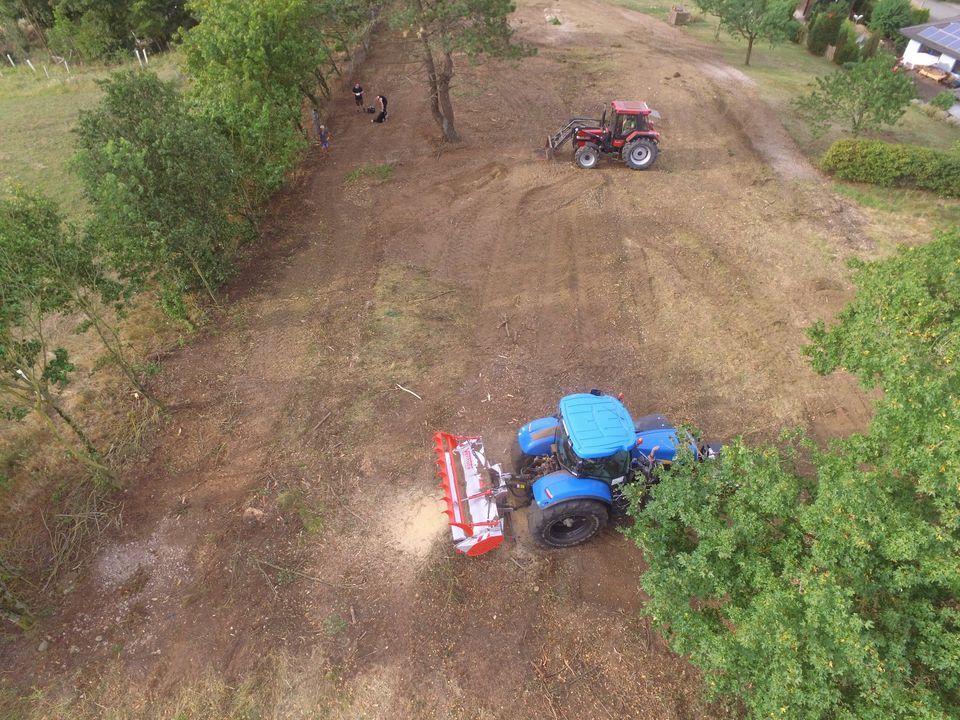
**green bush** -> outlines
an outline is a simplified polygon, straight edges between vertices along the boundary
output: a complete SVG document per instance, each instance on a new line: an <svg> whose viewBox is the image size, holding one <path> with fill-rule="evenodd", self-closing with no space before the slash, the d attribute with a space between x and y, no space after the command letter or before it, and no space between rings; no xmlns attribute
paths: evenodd
<svg viewBox="0 0 960 720"><path fill-rule="evenodd" d="M882 36L878 30L872 33L863 50L863 57L868 59L874 57L877 53Z"/></svg>
<svg viewBox="0 0 960 720"><path fill-rule="evenodd" d="M912 8L910 0L878 0L872 12L869 27L872 31L880 31L885 37L897 40L900 36L899 32L900 28L908 26L912 23Z"/></svg>
<svg viewBox="0 0 960 720"><path fill-rule="evenodd" d="M813 22L807 38L807 48L813 54L819 56L823 55L829 45L835 44L839 30L844 19L842 14L834 12L826 12L817 16Z"/></svg>
<svg viewBox="0 0 960 720"><path fill-rule="evenodd" d="M948 90L944 90L929 101L932 106L945 111L950 109L955 104L956 100L954 93Z"/></svg>
<svg viewBox="0 0 960 720"><path fill-rule="evenodd" d="M834 58L834 62L839 65L843 65L850 62L856 62L860 56L860 49L858 43L858 34L852 22L845 19L842 23L836 39L836 52Z"/></svg>
<svg viewBox="0 0 960 720"><path fill-rule="evenodd" d="M927 8L919 8L911 7L911 16L910 25L918 25L928 23L930 19L930 10Z"/></svg>
<svg viewBox="0 0 960 720"><path fill-rule="evenodd" d="M821 160L821 168L844 180L869 183L884 186L910 186L935 192L941 196L960 197L960 155L918 146L885 143L881 141L848 139L835 142Z"/></svg>

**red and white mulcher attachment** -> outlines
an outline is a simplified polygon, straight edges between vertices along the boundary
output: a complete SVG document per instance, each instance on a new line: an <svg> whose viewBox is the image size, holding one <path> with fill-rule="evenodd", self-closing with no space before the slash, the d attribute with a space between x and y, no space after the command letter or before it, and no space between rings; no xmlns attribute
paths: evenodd
<svg viewBox="0 0 960 720"><path fill-rule="evenodd" d="M503 519L500 515L496 500L498 494L490 479L490 470L498 471L500 467L487 465L481 437L459 436L437 431L434 436L438 469L446 507L443 511L448 517L457 551L472 556L478 556L496 548L503 542Z"/></svg>

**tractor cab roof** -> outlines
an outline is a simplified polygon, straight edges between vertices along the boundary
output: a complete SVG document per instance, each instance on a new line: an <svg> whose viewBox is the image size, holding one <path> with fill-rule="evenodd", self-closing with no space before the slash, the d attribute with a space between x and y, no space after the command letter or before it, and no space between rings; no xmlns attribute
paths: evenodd
<svg viewBox="0 0 960 720"><path fill-rule="evenodd" d="M614 100L611 104L615 113L623 115L639 115L648 116L653 112L644 101L632 101Z"/></svg>
<svg viewBox="0 0 960 720"><path fill-rule="evenodd" d="M636 434L633 421L629 413L622 403L614 397L606 395L582 394L574 394L563 397L559 404L560 413L571 442L573 451L581 458L592 459L608 457L619 451L629 450L636 444Z"/></svg>

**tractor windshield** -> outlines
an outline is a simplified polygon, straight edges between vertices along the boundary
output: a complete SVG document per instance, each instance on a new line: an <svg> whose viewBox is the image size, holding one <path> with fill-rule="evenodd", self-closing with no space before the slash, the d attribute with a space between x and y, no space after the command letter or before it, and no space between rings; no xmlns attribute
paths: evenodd
<svg viewBox="0 0 960 720"><path fill-rule="evenodd" d="M629 470L630 456L628 451L621 450L607 457L591 459L582 458L575 453L565 426L561 422L557 436L557 454L561 467L577 477L594 478L606 481L610 481L625 476Z"/></svg>

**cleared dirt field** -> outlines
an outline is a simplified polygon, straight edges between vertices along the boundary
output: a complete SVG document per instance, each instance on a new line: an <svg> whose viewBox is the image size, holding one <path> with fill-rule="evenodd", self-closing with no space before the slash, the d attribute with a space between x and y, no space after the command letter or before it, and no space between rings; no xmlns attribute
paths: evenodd
<svg viewBox="0 0 960 720"><path fill-rule="evenodd" d="M591 0L551 5L523 1L516 18L520 37L538 46L540 54L519 64L460 65L454 96L464 144L440 148L425 102L415 43L383 31L359 77L369 94L387 93L392 117L382 127L355 113L346 92L329 119L333 140L329 158L311 155L288 191L278 198L261 252L232 286L229 310L201 340L166 359L156 392L177 405L127 479L120 527L108 533L58 613L42 620L32 637L4 647L4 683L21 689L42 688L48 702L73 698L90 715L192 717L495 718L713 718L698 698L700 678L648 628L638 584L644 558L614 530L582 548L552 554L532 549L517 518L517 538L481 560L453 556L434 481L430 437L434 429L483 433L491 450L505 449L519 422L552 412L561 394L597 387L622 392L635 415L658 411L718 438L773 439L782 428L801 424L823 440L863 426L870 409L851 378L814 376L800 355L804 327L839 310L850 295L844 259L875 251L866 217L828 191L739 72L712 59L712 51L652 18ZM614 98L646 100L662 113L663 152L653 171L638 173L608 161L592 172L541 155L547 131ZM346 179L353 170L389 163L394 170L387 179Z"/></svg>

